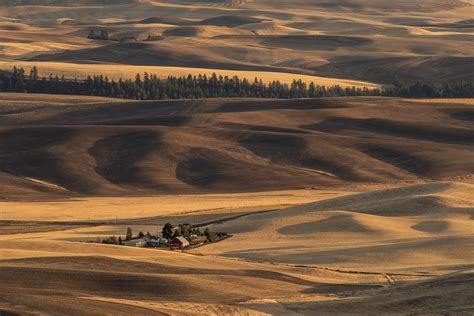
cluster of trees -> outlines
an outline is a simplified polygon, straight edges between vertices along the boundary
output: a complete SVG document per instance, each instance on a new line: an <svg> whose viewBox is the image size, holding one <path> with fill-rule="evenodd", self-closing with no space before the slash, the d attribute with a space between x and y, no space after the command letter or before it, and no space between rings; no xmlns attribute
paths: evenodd
<svg viewBox="0 0 474 316"><path fill-rule="evenodd" d="M148 37L143 41L157 41L163 38L162 37L161 35L148 35Z"/></svg>
<svg viewBox="0 0 474 316"><path fill-rule="evenodd" d="M128 241L134 239L138 239L146 237L149 239L157 239L157 237L153 235L148 232L146 234L141 231L135 236L133 236L132 228L128 227L126 232L125 241ZM123 244L124 239L120 236L118 237L114 236L110 236L112 237L108 237L101 239L102 238L97 238L96 242L99 243L108 244L119 245L123 245Z"/></svg>
<svg viewBox="0 0 474 316"><path fill-rule="evenodd" d="M32 68L28 74L21 68L14 67L11 75L0 75L0 92L12 92L99 96L143 100L179 99L222 98L230 97L249 98L278 98L283 99L349 96L394 96L420 98L431 98L474 97L473 82L459 82L436 85L416 83L411 85L404 85L396 84L392 87L381 89L376 88L372 89L356 87L343 88L338 85L327 87L312 83L308 84L300 80L287 84L276 81L267 84L257 78L252 82L244 78L242 79L237 76L229 77L218 76L214 73L211 77L205 75L177 77L169 76L166 80L147 73L143 75L137 74L135 79L120 80L116 81L101 75L89 76L84 80L68 80L64 77L52 76L40 78L36 67Z"/></svg>
<svg viewBox="0 0 474 316"><path fill-rule="evenodd" d="M162 232L162 237L168 239L181 236L186 238L190 238L191 235L203 236L203 235L199 228L192 228L192 225L188 223L180 224L176 227L170 223L166 223L163 227Z"/></svg>
<svg viewBox="0 0 474 316"><path fill-rule="evenodd" d="M211 242L216 242L228 236L228 234L224 232L214 232L209 230L209 228L206 228L204 232L204 236L206 236L206 242L213 243Z"/></svg>
<svg viewBox="0 0 474 316"><path fill-rule="evenodd" d="M96 243L100 243L114 245L123 245L123 241L121 237L119 235L118 239L116 236L110 236L112 237L107 237L102 239L98 237L96 240Z"/></svg>
<svg viewBox="0 0 474 316"><path fill-rule="evenodd" d="M121 41L119 42L128 41L137 41L137 38L134 36L130 36L118 38L114 38L110 37L108 31L104 30L90 30L90 31L87 37L89 39L99 40L116 41Z"/></svg>
<svg viewBox="0 0 474 316"><path fill-rule="evenodd" d="M156 239L155 236L151 235L150 232L147 232L145 235L141 230L134 238L132 230L129 226L126 233L125 240L128 241L133 239L137 239L146 237L150 239Z"/></svg>
<svg viewBox="0 0 474 316"><path fill-rule="evenodd" d="M471 81L462 81L450 82L439 84L430 84L417 82L410 85L404 85L397 81L396 81L392 87L385 88L383 94L389 96L393 96L411 98L474 98L474 83Z"/></svg>
<svg viewBox="0 0 474 316"><path fill-rule="evenodd" d="M162 238L170 239L181 236L187 238L188 240L191 239L191 235L195 235L199 237L206 237L206 242L215 242L227 236L227 233L218 232L214 232L206 228L203 232L198 228L194 228L188 223L180 224L176 227L170 223L166 223L163 227L162 232Z"/></svg>
<svg viewBox="0 0 474 316"><path fill-rule="evenodd" d="M89 39L104 40L109 40L110 38L107 30L90 30L89 34L87 38Z"/></svg>

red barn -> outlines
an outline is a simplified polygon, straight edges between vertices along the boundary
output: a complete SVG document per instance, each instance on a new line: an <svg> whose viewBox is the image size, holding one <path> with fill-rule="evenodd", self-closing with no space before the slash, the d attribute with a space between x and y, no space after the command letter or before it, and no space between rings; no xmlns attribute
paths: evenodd
<svg viewBox="0 0 474 316"><path fill-rule="evenodd" d="M172 239L169 245L170 245L171 248L186 248L190 246L190 244L188 240L186 238L182 237L176 237Z"/></svg>

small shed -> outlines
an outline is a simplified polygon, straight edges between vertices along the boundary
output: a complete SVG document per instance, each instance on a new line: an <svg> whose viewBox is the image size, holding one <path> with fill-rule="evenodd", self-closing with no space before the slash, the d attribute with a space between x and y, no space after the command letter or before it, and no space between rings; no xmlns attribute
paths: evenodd
<svg viewBox="0 0 474 316"><path fill-rule="evenodd" d="M186 248L190 246L190 244L188 240L186 238L182 237L176 237L171 240L170 245L171 248Z"/></svg>
<svg viewBox="0 0 474 316"><path fill-rule="evenodd" d="M146 247L151 248L156 248L160 247L160 243L159 240L156 240L152 239L146 242Z"/></svg>

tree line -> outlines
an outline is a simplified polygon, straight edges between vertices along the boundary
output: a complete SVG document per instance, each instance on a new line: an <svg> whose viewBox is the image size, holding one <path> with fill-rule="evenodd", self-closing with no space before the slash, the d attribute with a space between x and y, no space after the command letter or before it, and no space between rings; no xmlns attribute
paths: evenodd
<svg viewBox="0 0 474 316"><path fill-rule="evenodd" d="M472 82L463 81L438 84L416 83L408 85L396 83L392 86L383 88L352 87L330 86L319 85L312 82L308 84L300 80L294 80L290 85L276 80L266 84L260 79L256 78L252 81L236 76L219 76L214 73L210 76L200 74L196 76L189 75L180 77L170 76L164 79L152 74L145 73L136 75L135 79L128 79L110 80L107 76L99 75L88 76L85 80L72 79L72 80L57 76L40 77L38 67L33 67L28 73L22 68L14 67L12 73L0 73L0 92L12 92L98 96L142 100L222 98L275 98L284 99L353 96L389 96L415 98L469 98L474 97L474 88Z"/></svg>

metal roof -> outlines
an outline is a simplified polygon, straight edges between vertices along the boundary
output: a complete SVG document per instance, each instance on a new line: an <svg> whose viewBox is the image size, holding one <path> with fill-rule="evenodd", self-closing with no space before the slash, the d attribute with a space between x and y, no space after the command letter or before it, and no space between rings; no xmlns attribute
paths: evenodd
<svg viewBox="0 0 474 316"><path fill-rule="evenodd" d="M189 241L185 238L181 236L173 238L176 239L180 241L180 242L184 244L185 243L189 243Z"/></svg>

